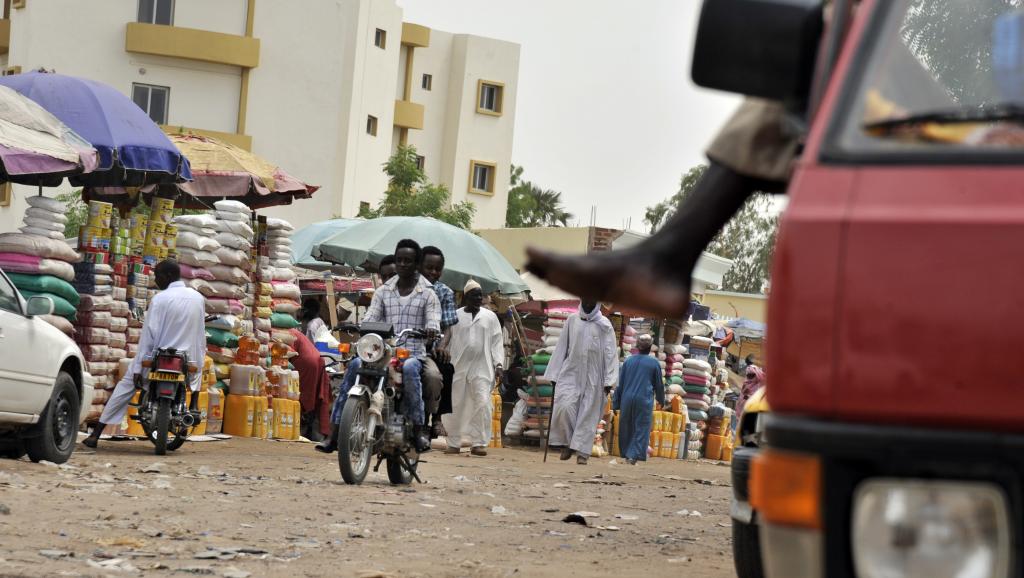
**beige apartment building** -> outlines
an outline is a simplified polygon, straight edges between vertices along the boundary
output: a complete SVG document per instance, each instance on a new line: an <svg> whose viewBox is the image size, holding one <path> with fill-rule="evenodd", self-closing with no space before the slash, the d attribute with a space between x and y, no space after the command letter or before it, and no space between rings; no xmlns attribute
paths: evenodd
<svg viewBox="0 0 1024 578"><path fill-rule="evenodd" d="M313 199L266 211L301 225L335 216L353 217L364 203L376 206L388 184L381 167L401 142L416 147L429 180L447 185L455 202L470 200L477 208L475 228L503 227L508 193L519 62L518 44L465 34L454 34L403 21L403 11L395 0L5 0L0 28L0 65L6 75L41 68L102 81L124 92L169 132L184 130L215 136L266 157L302 179L322 187ZM27 188L15 186L13 195L0 199L0 231L14 230L23 211Z"/></svg>

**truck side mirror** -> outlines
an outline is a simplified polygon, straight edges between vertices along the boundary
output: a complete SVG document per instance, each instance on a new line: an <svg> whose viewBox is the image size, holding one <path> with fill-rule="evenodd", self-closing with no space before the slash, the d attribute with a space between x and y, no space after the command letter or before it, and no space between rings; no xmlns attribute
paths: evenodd
<svg viewBox="0 0 1024 578"><path fill-rule="evenodd" d="M28 298L26 305L26 313L28 316L49 315L53 314L55 307L53 300L47 296L37 296L39 295Z"/></svg>
<svg viewBox="0 0 1024 578"><path fill-rule="evenodd" d="M823 0L705 0L701 12L692 65L692 79L698 86L805 106L808 101L823 29Z"/></svg>

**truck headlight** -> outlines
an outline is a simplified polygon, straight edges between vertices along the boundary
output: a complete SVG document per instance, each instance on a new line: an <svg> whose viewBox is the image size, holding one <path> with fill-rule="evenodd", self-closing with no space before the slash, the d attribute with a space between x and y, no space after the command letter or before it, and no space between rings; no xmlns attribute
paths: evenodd
<svg viewBox="0 0 1024 578"><path fill-rule="evenodd" d="M857 575L866 578L885 578L901 576L947 576L959 578L1008 577L1010 561L1010 527L1007 502L1003 491L995 484L968 482L878 479L862 483L855 492L853 506L852 548Z"/></svg>
<svg viewBox="0 0 1024 578"><path fill-rule="evenodd" d="M356 343L356 352L360 359L365 363L376 363L384 356L385 348L385 344L383 338L373 333L362 336Z"/></svg>

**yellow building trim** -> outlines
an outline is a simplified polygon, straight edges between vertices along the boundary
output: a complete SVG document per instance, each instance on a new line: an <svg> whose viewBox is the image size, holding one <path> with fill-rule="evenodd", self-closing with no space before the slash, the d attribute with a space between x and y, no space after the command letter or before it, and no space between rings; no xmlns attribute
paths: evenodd
<svg viewBox="0 0 1024 578"><path fill-rule="evenodd" d="M470 162L468 184L468 192L475 194L489 196L493 196L494 192L495 182L497 178L497 164L491 162L472 160ZM492 168L492 176L489 183L490 189L478 189L474 187L474 175L477 166L484 166Z"/></svg>
<svg viewBox="0 0 1024 578"><path fill-rule="evenodd" d="M11 28L11 23L10 19L0 19L0 55L4 54L8 54L10 46Z"/></svg>
<svg viewBox="0 0 1024 578"><path fill-rule="evenodd" d="M431 29L421 25L403 22L402 29L402 36L401 43L405 45L424 48L430 46L430 39Z"/></svg>
<svg viewBox="0 0 1024 578"><path fill-rule="evenodd" d="M478 83L476 101L476 110L478 113L492 116L502 116L503 111L504 83L480 79ZM481 107L481 102L483 91L485 85L493 86L498 88L496 103L497 111L494 111Z"/></svg>
<svg viewBox="0 0 1024 578"><path fill-rule="evenodd" d="M192 134L213 138L233 145L247 151L251 151L252 139L249 135L216 131L178 126L160 125L160 127L167 135Z"/></svg>
<svg viewBox="0 0 1024 578"><path fill-rule="evenodd" d="M408 140L409 128L400 128L399 137L399 146L408 146Z"/></svg>
<svg viewBox="0 0 1024 578"><path fill-rule="evenodd" d="M402 100L396 100L395 104L393 125L403 128L419 129L422 130L424 125L424 106L420 104Z"/></svg>
<svg viewBox="0 0 1024 578"><path fill-rule="evenodd" d="M11 5L12 8L16 9L20 9L25 8L27 0L12 0Z"/></svg>
<svg viewBox="0 0 1024 578"><path fill-rule="evenodd" d="M127 25L125 40L125 51L239 66L245 68L252 68L259 65L260 40L255 38L181 27L132 22Z"/></svg>
<svg viewBox="0 0 1024 578"><path fill-rule="evenodd" d="M250 79L250 68L243 68L241 72L238 112L236 126L237 133L242 134L246 133L247 108ZM252 38L254 32L255 0L247 0L246 25L245 34L247 38Z"/></svg>

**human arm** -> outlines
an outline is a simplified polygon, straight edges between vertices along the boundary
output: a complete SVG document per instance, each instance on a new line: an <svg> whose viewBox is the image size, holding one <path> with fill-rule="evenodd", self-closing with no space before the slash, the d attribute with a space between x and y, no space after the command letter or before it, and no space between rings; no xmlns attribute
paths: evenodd
<svg viewBox="0 0 1024 578"><path fill-rule="evenodd" d="M570 344L571 334L575 326L576 316L570 316L565 323L562 332L558 338L555 349L551 356L545 372L544 377L552 381L557 381L561 369L568 354Z"/></svg>
<svg viewBox="0 0 1024 578"><path fill-rule="evenodd" d="M436 294L433 290L427 293L427 301L424 307L424 328L428 334L434 333L431 338L439 332L441 327L441 306Z"/></svg>
<svg viewBox="0 0 1024 578"><path fill-rule="evenodd" d="M384 309L382 289L378 288L374 293L369 307L363 317L363 322L379 322L383 320L384 314Z"/></svg>
<svg viewBox="0 0 1024 578"><path fill-rule="evenodd" d="M613 390L612 397L612 408L615 412L621 409L622 383L625 379L623 376L628 376L628 367L624 362L620 371L620 376L619 385Z"/></svg>
<svg viewBox="0 0 1024 578"><path fill-rule="evenodd" d="M504 340L501 326L496 315L492 313L490 330L491 358L494 365L496 376L499 375L503 366L505 355Z"/></svg>
<svg viewBox="0 0 1024 578"><path fill-rule="evenodd" d="M665 407L665 398L664 377L659 365L657 363L652 369L652 381L654 385L654 390L656 401L661 407Z"/></svg>
<svg viewBox="0 0 1024 578"><path fill-rule="evenodd" d="M604 387L612 387L618 382L619 372L619 361L618 348L615 339L614 331L609 323L602 336L604 349L606 373L604 380Z"/></svg>

